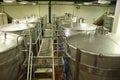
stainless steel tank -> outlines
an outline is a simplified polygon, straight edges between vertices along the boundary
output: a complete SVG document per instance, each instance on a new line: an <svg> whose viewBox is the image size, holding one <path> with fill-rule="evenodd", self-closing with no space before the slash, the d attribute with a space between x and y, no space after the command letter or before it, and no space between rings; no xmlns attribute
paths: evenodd
<svg viewBox="0 0 120 80"><path fill-rule="evenodd" d="M15 19L18 20L19 23L30 23L31 25L31 23L35 24L39 22L39 19L37 18L28 18L24 19Z"/></svg>
<svg viewBox="0 0 120 80"><path fill-rule="evenodd" d="M30 24L34 25L34 29L32 29L32 32L31 30L33 39L32 42L32 48L34 49L32 49L34 53L38 53L39 48L41 43L41 39L40 39L43 33L43 27L42 23L43 25L41 18L34 16L30 17L28 19L28 17L25 19L16 19L19 23Z"/></svg>
<svg viewBox="0 0 120 80"><path fill-rule="evenodd" d="M90 25L86 23L78 24L80 23L74 23L70 24L67 24L63 25L63 28L66 36L68 36L78 33L91 34L95 34L96 28L96 26L94 25Z"/></svg>
<svg viewBox="0 0 120 80"><path fill-rule="evenodd" d="M85 34L79 34L81 33L73 35L72 35L67 38L68 44L68 51L67 49L68 54L67 55L69 56L68 63L68 70L70 70L68 76L70 76L69 74L73 75L74 79L75 80L120 80L120 47L120 36L117 36L113 34L103 35L95 35L91 37L86 36Z"/></svg>
<svg viewBox="0 0 120 80"><path fill-rule="evenodd" d="M14 23L16 24L10 24L2 25L2 28L1 26L0 31L14 33L18 34L24 37L24 42L25 50L28 50L29 45L32 45L32 49L33 47L32 51L35 53L39 52L38 51L37 41L38 37L38 33L36 29L37 29L35 25L33 24L17 23L19 24Z"/></svg>
<svg viewBox="0 0 120 80"><path fill-rule="evenodd" d="M16 34L8 33L6 33L0 32L0 80L17 80L20 70L21 70L20 67L22 64L24 60L24 56L25 57L23 53L21 51L23 48L22 41L23 43L23 38Z"/></svg>
<svg viewBox="0 0 120 80"><path fill-rule="evenodd" d="M27 24L21 23L19 24L10 24L2 25L0 29L0 31L6 32L15 33L21 35L29 35L29 30L32 30L30 31L34 33L34 31L35 30L33 30L35 26L32 24ZM33 35L35 34L31 35L33 37L35 36ZM34 37L33 39L34 42Z"/></svg>
<svg viewBox="0 0 120 80"><path fill-rule="evenodd" d="M66 36L69 36L73 34L79 33L90 34L94 34L96 30L97 26L95 25L86 23L84 19L81 18L77 20L78 19L74 19L74 16L72 19L74 20L68 21L61 21L61 25L64 31Z"/></svg>
<svg viewBox="0 0 120 80"><path fill-rule="evenodd" d="M34 37L34 41L33 39L34 43L35 41L39 35L40 32L41 34L41 24L40 20L41 22L40 18L32 16L32 17L24 19L17 19L13 20L13 23L17 23L16 22L21 24L25 24L29 26L29 25L33 24L31 25L34 25L34 29L33 30L35 31L32 31L33 36L31 37ZM28 29L30 29L29 27Z"/></svg>
<svg viewBox="0 0 120 80"><path fill-rule="evenodd" d="M24 36L24 41L26 45L29 43L30 43L30 37L33 43L34 41L35 43L35 36L36 38L35 33L35 29L34 31L35 26L32 24L26 24L23 23L19 24L10 24L2 25L2 28L1 26L0 31L13 33L20 34L18 35Z"/></svg>

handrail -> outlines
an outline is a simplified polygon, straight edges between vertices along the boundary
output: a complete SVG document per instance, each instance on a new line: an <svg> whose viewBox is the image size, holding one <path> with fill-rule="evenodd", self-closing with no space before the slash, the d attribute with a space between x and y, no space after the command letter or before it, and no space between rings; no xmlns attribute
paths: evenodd
<svg viewBox="0 0 120 80"><path fill-rule="evenodd" d="M52 77L53 75L53 80L55 80L55 72L54 67L55 69L54 65L55 67L54 60L54 49L53 42L54 44L53 40L54 42L54 37L53 37L54 35L54 28L52 26L52 39L53 39L52 42L52 63L53 61L52 68L53 72Z"/></svg>
<svg viewBox="0 0 120 80"><path fill-rule="evenodd" d="M33 56L34 59L42 59L45 58L50 59L54 56ZM56 59L59 57L54 57ZM61 56L60 58L62 58Z"/></svg>
<svg viewBox="0 0 120 80"><path fill-rule="evenodd" d="M29 30L30 37L29 35L29 37L30 41L28 54L28 61L27 74L27 80L31 80L31 74L32 76L31 72L32 74L31 69L32 67L31 64L32 66L31 62L32 64L31 60L32 62L31 57L33 54L31 53L32 51L32 44L31 46L32 40L31 35L31 31Z"/></svg>
<svg viewBox="0 0 120 80"><path fill-rule="evenodd" d="M41 32L41 26L38 28L40 28L39 32L38 30L39 33L35 41L35 44L37 44L37 42L41 36L42 30Z"/></svg>
<svg viewBox="0 0 120 80"><path fill-rule="evenodd" d="M30 59L31 57L30 68L30 80L31 80L32 76L32 72L33 64L32 60L33 62L33 52L31 50L31 55Z"/></svg>
<svg viewBox="0 0 120 80"><path fill-rule="evenodd" d="M54 65L55 67L54 58L54 50L53 52L54 49L52 45L52 59L53 65L52 63L53 73L53 80L55 80L55 72L54 67L55 69ZM53 45L53 40L52 43Z"/></svg>

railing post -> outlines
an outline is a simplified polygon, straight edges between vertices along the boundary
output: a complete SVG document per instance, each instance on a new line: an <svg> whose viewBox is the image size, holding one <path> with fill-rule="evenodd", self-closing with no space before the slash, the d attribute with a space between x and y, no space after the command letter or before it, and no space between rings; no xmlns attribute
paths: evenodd
<svg viewBox="0 0 120 80"><path fill-rule="evenodd" d="M79 80L79 72L80 74L79 66L81 58L81 52L78 48L76 52L76 53L75 66L75 73L74 80Z"/></svg>

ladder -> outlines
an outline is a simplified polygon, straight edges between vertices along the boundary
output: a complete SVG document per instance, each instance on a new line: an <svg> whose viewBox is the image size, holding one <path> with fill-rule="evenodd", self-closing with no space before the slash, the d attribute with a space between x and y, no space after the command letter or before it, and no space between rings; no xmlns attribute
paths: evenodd
<svg viewBox="0 0 120 80"><path fill-rule="evenodd" d="M33 80L55 80L54 67L54 56L40 56L36 57L33 58L35 58L40 61L40 62L35 65L36 67L35 71L34 72L34 76ZM51 64L48 64L48 60L51 60ZM42 64L41 62L42 60ZM40 65L40 63L41 63L41 64Z"/></svg>
<svg viewBox="0 0 120 80"><path fill-rule="evenodd" d="M59 22L59 20L57 21L56 22L55 26L53 26L54 28L53 27L54 39L56 40L54 44L55 46L56 44L56 48L54 50L55 54L56 52L55 57L61 58L59 57L64 57L61 59L63 59L62 63L63 73L63 78L59 79L62 80L66 80L66 68L65 70L66 66L65 67L66 64L64 62L67 50L67 46L66 41L67 40L64 32L62 27L61 26ZM59 65L59 64L58 63L58 65ZM56 74L56 76L57 76L57 75Z"/></svg>
<svg viewBox="0 0 120 80"><path fill-rule="evenodd" d="M59 51L65 51L63 50L59 50L59 44L63 44L64 43L59 43L58 38L59 35L55 36L53 36L53 32L54 32L52 28L51 30L50 28L50 33L49 32L49 30L46 29L45 31L45 35L43 39L42 37L42 42L40 48L38 52L38 55L37 56L33 56L33 53L31 51L29 52L28 61L27 80L55 80L55 66L57 66L61 64L63 66L64 61L63 58L64 57L59 56ZM57 38L57 43L54 43L54 39ZM57 44L57 48L55 51L54 46L56 44ZM56 52L57 52L57 55L53 54ZM61 60L61 63L59 63L59 60ZM60 31L57 31L57 35L58 33ZM43 45L47 44L46 45L46 46ZM47 35L49 34L50 34L51 35ZM50 52L45 52L48 51ZM48 33L46 33L47 31ZM48 40L48 44L47 42Z"/></svg>
<svg viewBox="0 0 120 80"><path fill-rule="evenodd" d="M42 39L42 41L39 51L38 55L33 57L33 67L34 65L33 72L34 70L33 75L33 80L55 80L55 73L54 68L55 70L54 59L54 54L53 47L52 43L53 45L53 40L51 36L52 32L51 34L52 30L51 29L47 29L45 30L45 34L44 38L45 36L45 38ZM47 36L46 38L45 35L46 36Z"/></svg>

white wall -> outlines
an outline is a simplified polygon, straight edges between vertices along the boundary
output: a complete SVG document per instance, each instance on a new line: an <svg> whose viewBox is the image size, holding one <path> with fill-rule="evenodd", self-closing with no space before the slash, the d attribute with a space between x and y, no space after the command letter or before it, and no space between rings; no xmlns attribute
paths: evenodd
<svg viewBox="0 0 120 80"><path fill-rule="evenodd" d="M109 10L110 12L114 12L114 8L116 7L109 7L93 6L80 6L80 9L77 10L76 6L70 5L52 5L52 14L56 14L58 16L64 15L64 13L71 13L76 15L76 16L85 18L88 23L93 23L93 21L97 19L99 17L105 12ZM24 18L26 16L31 16L33 14L42 16L44 15L48 15L48 5L25 5L19 6L21 5L9 6L5 5L4 7L4 11L8 13L8 14L14 18Z"/></svg>
<svg viewBox="0 0 120 80"><path fill-rule="evenodd" d="M65 14L66 13L72 13L73 15L74 6L72 5L53 5L52 8L52 14L56 14L56 16L61 16Z"/></svg>
<svg viewBox="0 0 120 80"><path fill-rule="evenodd" d="M48 15L48 5L41 5L39 6L40 16Z"/></svg>
<svg viewBox="0 0 120 80"><path fill-rule="evenodd" d="M108 11L110 12L114 12L114 7L109 7L95 6L81 6L80 9L79 8L77 15L78 13L78 17L82 17L86 19L86 22L91 23L95 22L93 21L95 20L101 16L103 14Z"/></svg>
<svg viewBox="0 0 120 80"><path fill-rule="evenodd" d="M4 11L10 15L11 17L16 18L24 18L26 16L30 16L34 14L39 15L39 6L31 6L27 5L19 6L14 5L16 6L4 6Z"/></svg>
<svg viewBox="0 0 120 80"><path fill-rule="evenodd" d="M120 35L120 14L118 15L118 19L116 23L116 27L115 26L113 30L116 30L116 31L114 31L116 34ZM116 28L116 29L115 29Z"/></svg>

